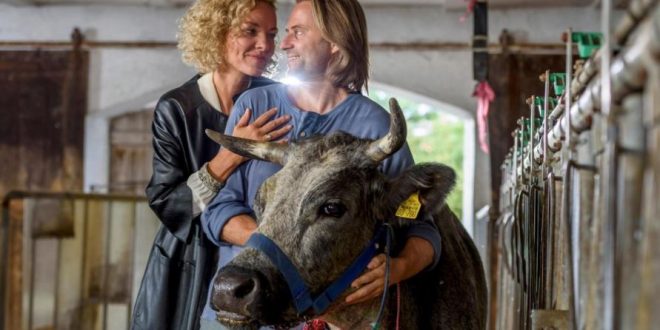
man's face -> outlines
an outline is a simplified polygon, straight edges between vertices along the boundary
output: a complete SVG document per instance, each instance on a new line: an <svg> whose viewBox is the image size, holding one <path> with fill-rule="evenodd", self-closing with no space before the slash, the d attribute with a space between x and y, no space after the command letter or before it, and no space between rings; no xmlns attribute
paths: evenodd
<svg viewBox="0 0 660 330"><path fill-rule="evenodd" d="M293 75L301 81L310 81L321 80L324 78L328 64L331 58L333 51L332 45L322 37L321 32L315 23L313 18L312 5L310 1L304 1L295 5L287 23L286 32L280 46L287 54L289 74Z"/></svg>

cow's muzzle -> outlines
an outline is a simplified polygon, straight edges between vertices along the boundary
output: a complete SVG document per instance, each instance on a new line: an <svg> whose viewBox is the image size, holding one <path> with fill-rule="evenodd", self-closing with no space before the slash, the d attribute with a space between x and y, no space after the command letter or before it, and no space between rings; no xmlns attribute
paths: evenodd
<svg viewBox="0 0 660 330"><path fill-rule="evenodd" d="M221 269L218 273L213 283L212 299L212 308L217 311L217 317L220 322L228 324L245 324L252 323L264 317L266 315L261 315L269 304L266 300L268 296L268 284L264 276L255 271L233 266L228 266Z"/></svg>

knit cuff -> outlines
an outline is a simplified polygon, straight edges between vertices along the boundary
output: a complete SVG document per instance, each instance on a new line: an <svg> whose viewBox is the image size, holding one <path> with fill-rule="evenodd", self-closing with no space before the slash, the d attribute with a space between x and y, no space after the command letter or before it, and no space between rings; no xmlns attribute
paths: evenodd
<svg viewBox="0 0 660 330"><path fill-rule="evenodd" d="M198 171L191 174L187 181L187 186L191 189L193 198L193 215L196 216L206 209L206 207L209 203L217 194L222 187L224 187L224 182L217 181L208 171L208 163L205 163Z"/></svg>

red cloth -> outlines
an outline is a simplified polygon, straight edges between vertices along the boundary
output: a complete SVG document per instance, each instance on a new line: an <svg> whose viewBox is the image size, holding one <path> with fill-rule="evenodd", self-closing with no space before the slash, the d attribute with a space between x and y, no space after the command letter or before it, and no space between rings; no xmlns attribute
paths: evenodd
<svg viewBox="0 0 660 330"><path fill-rule="evenodd" d="M303 330L330 330L330 328L328 324L324 321L319 319L312 319L314 320L307 321L303 328Z"/></svg>
<svg viewBox="0 0 660 330"><path fill-rule="evenodd" d="M486 80L478 83L472 95L478 98L477 119L479 142L481 149L487 154L489 154L488 133L488 123L489 105L495 98L495 94L491 87Z"/></svg>
<svg viewBox="0 0 660 330"><path fill-rule="evenodd" d="M466 3L467 1L467 7L466 12L459 18L460 22L464 22L470 14L474 11L474 7L476 3L476 0L465 0Z"/></svg>

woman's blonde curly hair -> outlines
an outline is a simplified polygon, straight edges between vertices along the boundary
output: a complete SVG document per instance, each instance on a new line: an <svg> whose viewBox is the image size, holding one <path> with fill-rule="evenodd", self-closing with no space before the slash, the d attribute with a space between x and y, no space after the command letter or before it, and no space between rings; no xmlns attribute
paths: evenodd
<svg viewBox="0 0 660 330"><path fill-rule="evenodd" d="M182 52L182 58L184 62L195 67L199 73L211 72L219 68L223 69L226 64L225 56L227 39L230 31L239 26L243 20L259 1L275 6L275 0L197 0L187 11L179 22L178 47Z"/></svg>

